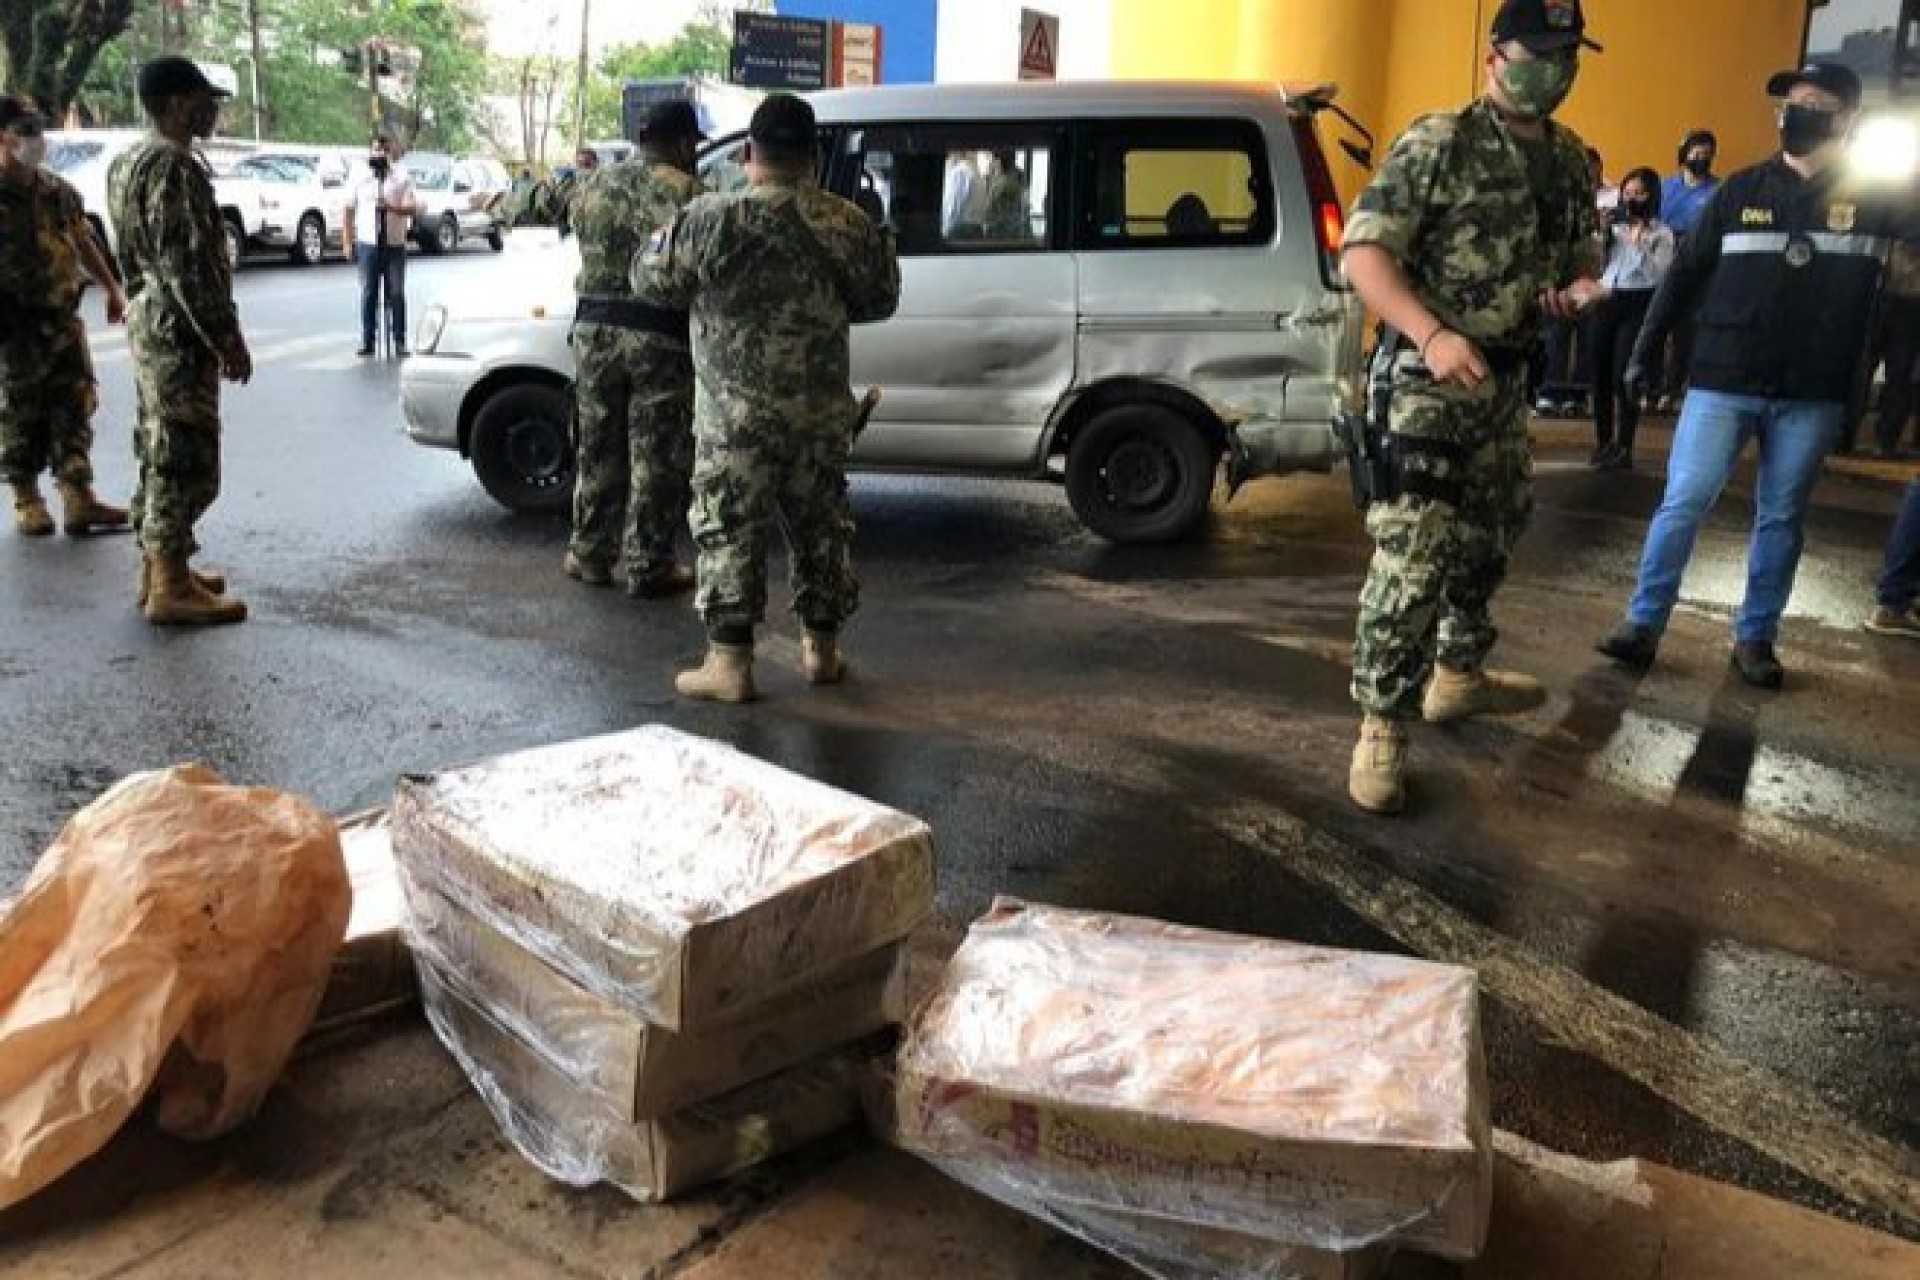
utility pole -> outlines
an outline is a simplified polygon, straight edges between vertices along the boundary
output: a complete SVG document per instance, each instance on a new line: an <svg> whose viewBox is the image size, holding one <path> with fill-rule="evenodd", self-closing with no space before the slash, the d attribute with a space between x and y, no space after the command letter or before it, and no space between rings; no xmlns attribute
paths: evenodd
<svg viewBox="0 0 1920 1280"><path fill-rule="evenodd" d="M590 64L589 25L590 20L591 0L581 0L581 37L577 73L576 112L573 141L576 152L584 146L586 141L587 100Z"/></svg>
<svg viewBox="0 0 1920 1280"><path fill-rule="evenodd" d="M267 106L263 94L265 79L262 69L262 38L258 0L245 0L245 18L248 24L251 53L251 92L254 140L258 142L264 137Z"/></svg>

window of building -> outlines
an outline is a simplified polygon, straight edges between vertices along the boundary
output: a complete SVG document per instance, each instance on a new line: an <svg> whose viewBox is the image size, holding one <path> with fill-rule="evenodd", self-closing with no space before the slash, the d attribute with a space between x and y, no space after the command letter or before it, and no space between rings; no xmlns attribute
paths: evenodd
<svg viewBox="0 0 1920 1280"><path fill-rule="evenodd" d="M1054 217L1056 157L1059 131L1048 126L944 126L849 129L844 156L834 175L834 188L893 229L901 256L1030 252L1049 248Z"/></svg>
<svg viewBox="0 0 1920 1280"><path fill-rule="evenodd" d="M1092 130L1088 146L1088 195L1082 241L1092 249L1143 249L1266 244L1275 231L1275 213L1262 133L1252 123L1170 122L1135 122Z"/></svg>

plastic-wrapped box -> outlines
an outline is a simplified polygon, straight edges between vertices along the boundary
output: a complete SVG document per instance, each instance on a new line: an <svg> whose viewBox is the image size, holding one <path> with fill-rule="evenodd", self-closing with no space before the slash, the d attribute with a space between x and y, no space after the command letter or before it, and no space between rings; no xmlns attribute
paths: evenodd
<svg viewBox="0 0 1920 1280"><path fill-rule="evenodd" d="M422 1000L435 1033L459 1063L499 1125L522 1155L551 1177L577 1187L608 1181L642 1202L656 1202L740 1172L853 1123L860 1115L858 1074L872 1051L857 1048L774 1075L728 1094L659 1119L636 1122L628 1118L624 1101L583 1088L540 1051L491 1018L428 960L419 961Z"/></svg>
<svg viewBox="0 0 1920 1280"><path fill-rule="evenodd" d="M656 726L514 754L438 775L402 779L394 808L395 847L405 883L439 893L493 925L580 985L651 1023L678 1031L814 982L849 961L901 940L931 912L934 874L931 836L925 824L908 815L817 783L707 740Z"/></svg>
<svg viewBox="0 0 1920 1280"><path fill-rule="evenodd" d="M584 990L484 922L432 891L416 888L407 903L407 931L414 953L451 980L459 994L523 1041L536 1045L555 1068L582 1087L613 1101L625 1099L624 1116L634 1120L657 1118L732 1090L893 1026L901 1020L900 948L892 945L830 972L820 982L679 1033L656 1027Z"/></svg>
<svg viewBox="0 0 1920 1280"><path fill-rule="evenodd" d="M898 1141L979 1189L1036 1214L1047 1204L1167 1222L1175 1259L1179 1229L1197 1227L1342 1255L1389 1245L1469 1259L1484 1245L1491 1195L1491 1147L1475 974L1459 967L1201 931L1127 917L1073 912L1003 900L974 925L933 997L914 1017L900 1060L895 1109ZM1252 1268L1220 1274L1259 1278Z"/></svg>

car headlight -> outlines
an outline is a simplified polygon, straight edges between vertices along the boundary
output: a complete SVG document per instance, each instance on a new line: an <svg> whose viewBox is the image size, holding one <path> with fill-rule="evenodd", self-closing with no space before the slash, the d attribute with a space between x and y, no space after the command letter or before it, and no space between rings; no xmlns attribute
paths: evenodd
<svg viewBox="0 0 1920 1280"><path fill-rule="evenodd" d="M436 351L446 325L448 314L445 305L433 304L424 309L416 336L415 350L430 354Z"/></svg>

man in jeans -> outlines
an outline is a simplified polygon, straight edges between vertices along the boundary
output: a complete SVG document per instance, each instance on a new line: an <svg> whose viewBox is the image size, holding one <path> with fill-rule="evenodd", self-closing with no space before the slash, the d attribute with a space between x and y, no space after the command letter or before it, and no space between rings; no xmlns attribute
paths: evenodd
<svg viewBox="0 0 1920 1280"><path fill-rule="evenodd" d="M1884 569L1878 585L1876 609L1864 623L1866 629L1877 634L1920 639L1920 479L1909 484L1903 506L1886 549Z"/></svg>
<svg viewBox="0 0 1920 1280"><path fill-rule="evenodd" d="M380 293L384 290L393 355L406 357L405 274L408 232L418 204L412 181L396 164L397 156L391 140L384 135L375 138L368 162L369 176L357 185L343 215L343 248L358 265L361 285L361 345L356 355L367 358L374 354Z"/></svg>
<svg viewBox="0 0 1920 1280"><path fill-rule="evenodd" d="M1819 470L1841 427L1888 249L1897 228L1896 207L1849 190L1840 176L1846 144L1863 96L1858 76L1839 64L1818 63L1773 76L1767 92L1777 100L1782 152L1727 179L1655 297L1624 377L1631 395L1649 385L1664 341L1675 324L1699 302L1689 389L1673 441L1664 500L1651 525L1625 624L1598 645L1600 652L1635 670L1650 667L1676 601L1698 531L1749 439L1757 443L1758 473L1746 595L1735 619L1732 665L1749 685L1775 690L1784 682L1774 645L1801 554L1803 515Z"/></svg>

